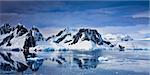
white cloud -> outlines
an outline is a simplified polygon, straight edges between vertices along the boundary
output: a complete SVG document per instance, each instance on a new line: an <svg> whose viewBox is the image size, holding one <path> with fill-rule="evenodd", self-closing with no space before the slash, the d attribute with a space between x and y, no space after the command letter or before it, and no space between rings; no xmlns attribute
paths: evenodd
<svg viewBox="0 0 150 75"><path fill-rule="evenodd" d="M144 34L150 34L150 27L149 30L144 29L140 31L139 32L139 33Z"/></svg>
<svg viewBox="0 0 150 75"><path fill-rule="evenodd" d="M135 18L150 18L150 11L146 11L144 12L138 13L133 15L132 17Z"/></svg>

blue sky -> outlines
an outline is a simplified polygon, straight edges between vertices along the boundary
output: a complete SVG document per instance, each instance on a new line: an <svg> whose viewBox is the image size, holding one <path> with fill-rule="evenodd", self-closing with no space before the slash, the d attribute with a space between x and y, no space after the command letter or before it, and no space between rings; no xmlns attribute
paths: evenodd
<svg viewBox="0 0 150 75"><path fill-rule="evenodd" d="M5 1L7 2L1 1L0 4L0 26L4 23L9 23L12 25L16 25L17 23L21 23L27 27L31 28L29 27L35 26L40 28L42 32L49 36L52 32L53 33L57 32L57 30L68 27L74 28L78 28L80 27L84 28L87 27L92 28L96 28L100 31L101 35L103 33L115 33L128 34L133 37L138 38L150 38L150 23L149 25L150 17L150 13L149 2L148 0L140 1L121 1L117 0L119 1L19 1Z"/></svg>
<svg viewBox="0 0 150 75"><path fill-rule="evenodd" d="M0 11L0 23L2 24L4 23L17 24L18 22L24 24L29 27L34 25L40 27L44 28L45 27L84 27L84 26L88 27L92 27L111 26L124 26L143 25L147 25L148 23L149 18L148 14L149 10L149 2L147 1L20 1L22 2L14 1L11 2L9 1L5 2L1 2L0 5L1 10Z"/></svg>

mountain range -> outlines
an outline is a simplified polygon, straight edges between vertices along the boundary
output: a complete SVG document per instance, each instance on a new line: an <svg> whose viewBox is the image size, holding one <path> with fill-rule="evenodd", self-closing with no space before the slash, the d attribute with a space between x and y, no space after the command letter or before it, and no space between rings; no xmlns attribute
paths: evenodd
<svg viewBox="0 0 150 75"><path fill-rule="evenodd" d="M100 55L101 50L106 50L106 49L110 50L115 49L113 50L123 51L126 49L141 50L149 48L149 43L141 41L134 40L128 35L116 34L118 35L112 34L107 34L103 36L95 29L89 29L85 28L79 29L71 29L67 28L63 29L56 34L48 37L47 38L43 36L43 35L38 28L34 27L30 29L21 24L15 25L17 26L12 26L9 24L3 24L0 28L0 69L6 71L13 71L22 72L29 68L33 71L37 71L42 64L45 59L49 58L54 62L58 62L56 63L61 64L64 62L69 61L71 60L67 59L69 57L70 59L70 55L66 55L67 53L63 56L61 56L61 52L63 52L67 50L72 50L77 53L78 53L72 60L76 62L79 66L81 68L90 68L88 67L96 68L98 59L99 61L106 60L107 62L107 58L99 57ZM85 58L83 54L83 53L92 54L93 56L86 57L87 60L91 60L95 61L95 63L91 62L90 62L86 64L86 60L82 60ZM52 53L51 58L48 53ZM26 52L27 48L30 52ZM46 51L46 54L42 53ZM50 51L55 51L53 52L48 52ZM41 54L40 52L36 51L41 51ZM82 56L78 56L78 54L80 55ZM92 63L92 65L88 65L90 64ZM90 67L85 66L87 65ZM8 51L11 50L13 51ZM46 57L44 56L47 55Z"/></svg>
<svg viewBox="0 0 150 75"><path fill-rule="evenodd" d="M87 29L85 28L73 30L73 29L66 28L60 31L56 34L48 37L44 37L42 33L40 32L38 28L34 27L33 27L30 29L21 24L15 25L17 26L12 26L9 24L3 24L0 28L0 47L3 48L18 48L25 49L23 48L37 49L50 48L56 50L63 49L70 50L68 49L77 50L92 50L100 48L105 49L121 49L125 47L126 49L126 46L119 43L133 41L133 37L132 39L129 35L121 35L107 34L104 36L103 36L95 29ZM49 34L51 34L50 32Z"/></svg>

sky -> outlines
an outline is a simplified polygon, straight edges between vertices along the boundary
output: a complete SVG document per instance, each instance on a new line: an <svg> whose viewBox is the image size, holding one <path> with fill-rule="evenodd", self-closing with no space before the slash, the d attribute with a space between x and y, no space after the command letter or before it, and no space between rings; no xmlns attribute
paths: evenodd
<svg viewBox="0 0 150 75"><path fill-rule="evenodd" d="M18 23L24 24L25 26L30 27L34 26L38 27L42 29L53 28L58 28L73 27L75 28L82 27L105 28L103 27L112 28L113 26L113 29L119 27L125 27L132 28L132 30L130 29L128 29L132 31L136 30L138 29L133 27L140 27L144 28L139 30L141 30L146 29L150 27L149 23L150 15L149 1L148 0L140 1L121 1L117 0L119 1L0 1L0 25L5 24L3 23L8 23L12 25L16 25Z"/></svg>

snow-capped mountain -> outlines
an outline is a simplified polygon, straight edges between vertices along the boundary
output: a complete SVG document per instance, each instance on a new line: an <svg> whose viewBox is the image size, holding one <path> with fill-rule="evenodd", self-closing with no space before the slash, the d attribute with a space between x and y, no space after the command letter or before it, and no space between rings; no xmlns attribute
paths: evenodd
<svg viewBox="0 0 150 75"><path fill-rule="evenodd" d="M19 23L16 27L12 27L8 25L10 24L4 24L4 26L1 26L0 29L1 30L0 39L0 69L4 71L13 71L22 72L26 70L28 68L29 68L33 71L37 71L39 68L43 61L43 59L31 60L33 59L31 58L36 59L32 57L34 55L36 54L30 54L32 53L27 54L25 51L25 49L28 49L30 47L34 47L38 45L40 43L45 41L44 37L43 36L38 29L34 27L30 29L26 28L24 25L20 24ZM30 59L26 57L30 56L28 55L32 55L30 57ZM40 62L41 64L39 64ZM7 30L8 29L10 30Z"/></svg>
<svg viewBox="0 0 150 75"><path fill-rule="evenodd" d="M61 31L57 34L47 38L47 41L49 41L51 45L52 44L61 45L63 47L67 49L76 49L87 50L91 50L95 48L97 48L97 46L103 45L107 45L105 46L109 47L113 45L108 41L103 40L101 36L98 32L97 30L93 29L80 29L75 32L71 29L65 29Z"/></svg>
<svg viewBox="0 0 150 75"><path fill-rule="evenodd" d="M0 35L10 33L13 29L9 24L5 24L1 26L0 29Z"/></svg>
<svg viewBox="0 0 150 75"><path fill-rule="evenodd" d="M118 34L107 34L103 36L104 40L111 41L132 41L134 39L132 38L128 35Z"/></svg>
<svg viewBox="0 0 150 75"><path fill-rule="evenodd" d="M5 25L0 27L1 31L0 44L1 47L18 48L31 47L33 47L37 45L39 41L44 41L44 37L43 36L37 28L28 29L24 26L20 24L19 24L15 27L10 27L9 24L3 24ZM8 29L10 30L7 30Z"/></svg>
<svg viewBox="0 0 150 75"><path fill-rule="evenodd" d="M67 28L63 30L62 30L55 35L51 36L46 39L44 38L42 33L40 32L38 28L34 27L30 28L32 29L27 28L23 25L22 24L18 24L16 27L12 27L8 24L4 24L4 25L0 27L1 32L0 37L0 47L5 48L24 48L28 48L32 47L32 49L50 48L53 50L57 50L61 49L61 50L65 49L72 50L93 50L99 48L104 49L102 48L109 49L122 49L130 47L130 49L133 45L133 43L131 44L125 44L127 43L134 40L128 35L118 34L108 34L101 36L101 34L95 29L71 29ZM134 46L135 47L137 43L135 43ZM141 47L143 47L142 45Z"/></svg>

